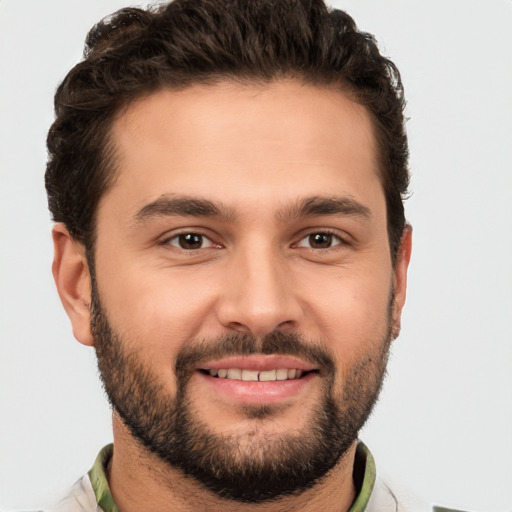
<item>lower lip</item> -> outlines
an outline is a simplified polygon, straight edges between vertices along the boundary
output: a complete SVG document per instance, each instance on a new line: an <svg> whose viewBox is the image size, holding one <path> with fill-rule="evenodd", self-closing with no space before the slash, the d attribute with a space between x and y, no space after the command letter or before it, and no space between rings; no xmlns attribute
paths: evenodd
<svg viewBox="0 0 512 512"><path fill-rule="evenodd" d="M281 403L294 398L298 396L304 388L312 383L317 377L316 373L311 372L298 379L292 379L281 381L246 381L224 378L213 377L198 371L197 373L202 379L218 393L224 395L229 399L244 404L251 404L268 405Z"/></svg>

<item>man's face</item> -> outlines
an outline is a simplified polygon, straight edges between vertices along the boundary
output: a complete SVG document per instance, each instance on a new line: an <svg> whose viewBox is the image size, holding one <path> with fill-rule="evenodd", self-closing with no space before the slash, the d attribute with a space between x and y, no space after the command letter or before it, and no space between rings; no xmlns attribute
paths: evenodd
<svg viewBox="0 0 512 512"><path fill-rule="evenodd" d="M210 479L218 477L224 490L232 473L251 475L250 481L282 478L277 488L290 492L318 480L349 449L375 401L383 375L392 328L398 321L405 294L405 277L393 272L388 245L385 200L379 177L371 122L366 110L337 91L279 81L269 85L222 84L155 93L132 104L115 122L113 133L118 169L117 181L100 202L97 214L93 331L105 388L127 426L151 451L199 479L174 452L176 445L186 443L185 453L195 453L194 464L211 468L202 482L221 494ZM224 496L250 501L278 496L276 489L240 496L225 490ZM310 460L317 460L316 474L303 476ZM289 473L271 473L279 460ZM286 490L284 479L302 472ZM405 267L398 261L397 273Z"/></svg>

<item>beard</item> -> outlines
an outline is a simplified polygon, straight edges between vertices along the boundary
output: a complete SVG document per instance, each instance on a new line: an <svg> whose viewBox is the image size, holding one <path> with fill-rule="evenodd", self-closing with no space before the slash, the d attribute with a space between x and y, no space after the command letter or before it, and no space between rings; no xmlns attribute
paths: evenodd
<svg viewBox="0 0 512 512"><path fill-rule="evenodd" d="M258 340L249 334L236 334L209 340L191 340L183 345L175 360L176 394L171 396L152 369L150 357L141 357L142 349L130 350L125 340L112 328L102 307L93 281L93 298L91 308L91 324L102 382L110 403L132 435L140 444L172 468L193 479L219 497L245 503L260 503L303 492L317 483L342 459L354 442L376 403L384 377L392 331L389 314L387 331L371 353L367 354L346 374L341 391L335 391L336 369L332 355L323 347L292 333L274 332ZM243 433L217 433L195 414L189 381L201 362L233 355L248 355L253 354L279 354L299 357L315 365L321 379L321 397L300 430L270 433L263 428L283 411L280 405L261 405L241 406L238 412L254 422L254 427Z"/></svg>

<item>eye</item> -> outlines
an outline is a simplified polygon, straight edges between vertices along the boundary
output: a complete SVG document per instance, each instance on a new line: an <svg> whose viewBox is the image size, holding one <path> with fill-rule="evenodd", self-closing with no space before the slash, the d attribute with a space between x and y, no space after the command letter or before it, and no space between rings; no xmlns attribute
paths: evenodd
<svg viewBox="0 0 512 512"><path fill-rule="evenodd" d="M197 233L189 232L191 233L183 233L179 234L167 239L164 243L181 249L188 250L195 250L212 247L216 247L217 245L204 235Z"/></svg>
<svg viewBox="0 0 512 512"><path fill-rule="evenodd" d="M300 240L296 247L303 247L315 249L327 249L332 247L343 243L343 240L339 237L331 233L327 232L315 232L317 233L312 233Z"/></svg>

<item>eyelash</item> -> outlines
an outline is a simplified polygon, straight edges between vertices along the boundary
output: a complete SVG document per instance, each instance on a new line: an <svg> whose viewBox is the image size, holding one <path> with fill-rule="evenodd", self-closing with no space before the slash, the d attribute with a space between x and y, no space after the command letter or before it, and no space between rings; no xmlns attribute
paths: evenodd
<svg viewBox="0 0 512 512"><path fill-rule="evenodd" d="M343 237L329 229L325 229L323 230L319 230L313 231L308 233L299 240L300 241L293 245L296 247L304 247L313 250L324 250L331 249L337 246L342 245L347 245L348 243ZM318 248L302 246L300 244L304 241L316 235L326 235L331 238L332 243L337 239L337 243L334 243L328 247Z"/></svg>
<svg viewBox="0 0 512 512"><path fill-rule="evenodd" d="M199 231L183 231L185 232L177 233L170 237L168 237L161 242L161 245L170 245L177 248L187 252L192 252L212 247L216 247L221 248L220 244L213 242L209 236ZM185 248L180 246L179 241L180 237L185 237L188 236L193 236L200 237L201 241L201 246L205 240L209 241L210 243L209 247L203 247L203 246L196 248ZM176 240L177 244L170 243L174 240Z"/></svg>

